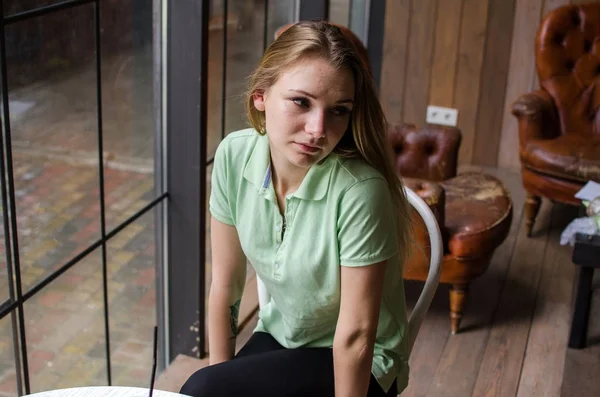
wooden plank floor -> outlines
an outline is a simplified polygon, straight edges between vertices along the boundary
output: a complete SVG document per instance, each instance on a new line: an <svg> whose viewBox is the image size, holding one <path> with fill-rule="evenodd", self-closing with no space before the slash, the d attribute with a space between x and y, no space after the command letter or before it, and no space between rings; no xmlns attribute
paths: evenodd
<svg viewBox="0 0 600 397"><path fill-rule="evenodd" d="M409 387L400 396L441 396L532 397L537 396L586 397L600 397L600 273L595 275L587 348L580 350L567 349L567 340L571 318L574 287L577 270L570 261L571 247L559 245L560 233L577 214L577 209L544 200L531 238L526 238L523 217L524 194L519 173L494 169L483 169L502 180L511 193L514 205L514 219L508 238L497 250L488 271L471 285L468 302L459 334L450 336L448 312L448 286L441 285L421 329L410 360L411 370ZM406 282L407 302L412 308L422 287L420 283ZM249 337L256 322L255 313L240 336L238 347ZM175 390L179 386L162 383L163 389ZM205 365L198 361L191 366Z"/></svg>

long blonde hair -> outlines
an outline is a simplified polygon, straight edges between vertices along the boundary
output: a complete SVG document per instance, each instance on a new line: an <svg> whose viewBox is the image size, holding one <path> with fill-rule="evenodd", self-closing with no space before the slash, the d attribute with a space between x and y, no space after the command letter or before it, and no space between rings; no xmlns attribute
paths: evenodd
<svg viewBox="0 0 600 397"><path fill-rule="evenodd" d="M338 145L334 148L333 152L344 158L361 158L381 173L387 182L397 210L398 220L398 237L401 259L405 259L409 252L411 234L409 208L401 181L394 166L391 146L386 142L387 124L369 69L367 61L359 56L359 49L338 27L322 21L298 22L284 31L267 49L259 66L250 77L246 106L247 116L252 127L261 134L265 134L265 114L254 107L253 94L266 91L273 86L285 70L305 58L317 56L329 62L331 66L337 69L347 69L353 72L355 83L355 93L354 104L348 128Z"/></svg>

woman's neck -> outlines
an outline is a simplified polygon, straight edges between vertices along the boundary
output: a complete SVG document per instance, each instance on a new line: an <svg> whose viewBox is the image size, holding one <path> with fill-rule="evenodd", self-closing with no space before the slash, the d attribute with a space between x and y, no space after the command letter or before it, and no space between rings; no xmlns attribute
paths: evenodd
<svg viewBox="0 0 600 397"><path fill-rule="evenodd" d="M285 159L278 158L278 156L271 156L272 179L273 185L278 196L283 197L293 193L297 190L308 172L308 168L304 168L298 167L290 163Z"/></svg>

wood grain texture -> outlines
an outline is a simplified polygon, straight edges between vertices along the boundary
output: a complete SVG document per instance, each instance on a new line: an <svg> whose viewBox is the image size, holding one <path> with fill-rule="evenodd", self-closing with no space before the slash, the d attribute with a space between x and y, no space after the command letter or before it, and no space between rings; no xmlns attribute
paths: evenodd
<svg viewBox="0 0 600 397"><path fill-rule="evenodd" d="M563 374L570 323L556 320L562 318L569 318L571 312L574 274L575 267L571 263L571 246L561 246L557 244L548 244L544 259L544 268L538 292L537 299L518 390L517 397L560 396L562 381L562 376L547 376L551 374ZM552 212L550 241L559 241L561 232L577 214L577 207L554 204Z"/></svg>
<svg viewBox="0 0 600 397"><path fill-rule="evenodd" d="M484 172L498 177L510 191L515 204L512 224L507 238L501 246L497 248L489 268L483 276L471 283L465 314L463 319L461 333L449 337L442 354L428 395L437 397L446 396L471 396L476 380L479 366L486 348L491 330L490 325L499 302L511 257L515 247L522 215L525 195L519 174L512 172L499 172L493 169L485 169Z"/></svg>
<svg viewBox="0 0 600 397"><path fill-rule="evenodd" d="M504 108L505 110L502 125L498 163L499 167L508 167L515 168L519 167L518 146L518 130L517 121L510 111L512 103L521 95L531 87L532 72L534 63L535 36L539 25L539 21L544 0L517 0L515 14L515 19L512 37L512 47L509 68L510 72L506 92Z"/></svg>
<svg viewBox="0 0 600 397"><path fill-rule="evenodd" d="M449 303L449 288L445 285L440 285L437 290L432 303L419 331L409 362L410 370L409 385L401 395L403 397L424 397L428 395L431 385L431 380L435 374L440 357L447 341L450 337L450 323L448 311ZM421 291L423 283L414 281L407 281L405 284L407 300L407 307L412 310Z"/></svg>
<svg viewBox="0 0 600 397"><path fill-rule="evenodd" d="M472 163L487 166L496 166L504 112L505 93L509 70L509 64L511 45L511 38L515 6L515 0L490 0L484 60L483 62L479 102L474 134L475 138Z"/></svg>
<svg viewBox="0 0 600 397"><path fill-rule="evenodd" d="M408 53L402 120L409 123L423 124L425 120L427 105L429 95L431 62L433 50L433 42L437 0L413 0L411 7Z"/></svg>
<svg viewBox="0 0 600 397"><path fill-rule="evenodd" d="M460 109L458 126L462 131L462 141L459 154L459 163L472 163L475 137L475 126L478 108L483 60L484 45L485 41L489 0L464 0L463 17L460 36L459 53L456 82L454 107Z"/></svg>
<svg viewBox="0 0 600 397"><path fill-rule="evenodd" d="M516 395L523 360L526 346L541 273L544 264L543 260L548 241L547 236L548 224L542 225L537 229L543 231L537 236L528 239L522 218L516 246L496 313L494 318L493 325L480 367L472 396L504 397ZM540 211L538 220L542 223L549 219L551 204L544 202Z"/></svg>
<svg viewBox="0 0 600 397"><path fill-rule="evenodd" d="M454 96L455 84L461 16L463 0L446 0L438 2L438 6L435 30L435 37L431 71L431 79L428 104L437 106L452 107L454 100Z"/></svg>
<svg viewBox="0 0 600 397"><path fill-rule="evenodd" d="M410 6L411 0L387 0L384 34L382 67L380 97L385 114L389 122L394 123L403 121L403 106L405 87L406 68L407 64Z"/></svg>

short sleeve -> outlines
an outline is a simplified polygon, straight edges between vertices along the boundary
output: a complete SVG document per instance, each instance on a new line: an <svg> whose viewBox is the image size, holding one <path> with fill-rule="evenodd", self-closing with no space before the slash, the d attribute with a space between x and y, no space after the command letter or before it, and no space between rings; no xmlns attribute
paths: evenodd
<svg viewBox="0 0 600 397"><path fill-rule="evenodd" d="M338 208L338 237L340 264L345 267L366 266L386 260L398 254L398 247L396 223L396 211L393 204L393 200L385 180L377 177L355 183L342 195Z"/></svg>
<svg viewBox="0 0 600 397"><path fill-rule="evenodd" d="M220 222L230 225L234 225L231 203L233 199L230 192L229 183L231 179L231 166L228 161L226 146L228 142L226 138L219 145L215 154L211 179L211 192L209 202L209 209L212 216Z"/></svg>

